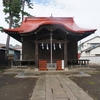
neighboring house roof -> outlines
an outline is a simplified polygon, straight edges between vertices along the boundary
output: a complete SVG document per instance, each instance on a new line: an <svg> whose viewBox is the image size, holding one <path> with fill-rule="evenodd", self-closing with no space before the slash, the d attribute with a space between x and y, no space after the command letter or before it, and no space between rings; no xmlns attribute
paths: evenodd
<svg viewBox="0 0 100 100"><path fill-rule="evenodd" d="M5 44L0 43L0 48L5 46Z"/></svg>
<svg viewBox="0 0 100 100"><path fill-rule="evenodd" d="M0 50L6 50L6 45L1 43L0 44ZM18 50L12 47L9 47L10 50L21 51L19 50Z"/></svg>
<svg viewBox="0 0 100 100"><path fill-rule="evenodd" d="M19 52L21 51L14 48L9 48L10 50L19 51Z"/></svg>
<svg viewBox="0 0 100 100"><path fill-rule="evenodd" d="M69 32L72 33L83 35L84 34L83 38L95 32L97 29L90 29L80 28L75 22L73 18L74 17L26 17L24 21L23 21L21 26L17 28L11 29L5 29L5 28L3 29L6 33L10 35L14 38L21 42L21 38L20 35L25 34L29 34L29 33L37 30L40 26L47 25L59 25L63 27L65 27L63 28L67 31L71 31Z"/></svg>
<svg viewBox="0 0 100 100"><path fill-rule="evenodd" d="M18 46L13 48L17 50L18 49L22 49L22 46Z"/></svg>
<svg viewBox="0 0 100 100"><path fill-rule="evenodd" d="M0 49L0 50L5 51L7 49L1 48Z"/></svg>
<svg viewBox="0 0 100 100"><path fill-rule="evenodd" d="M18 47L13 49L20 51L21 52L22 50L22 46L20 46Z"/></svg>
<svg viewBox="0 0 100 100"><path fill-rule="evenodd" d="M96 36L92 38L85 41L78 45L82 45L83 44L96 38L100 38L100 36Z"/></svg>
<svg viewBox="0 0 100 100"><path fill-rule="evenodd" d="M90 47L82 51L83 53L83 51L88 52L98 47L100 47L100 43L99 45Z"/></svg>

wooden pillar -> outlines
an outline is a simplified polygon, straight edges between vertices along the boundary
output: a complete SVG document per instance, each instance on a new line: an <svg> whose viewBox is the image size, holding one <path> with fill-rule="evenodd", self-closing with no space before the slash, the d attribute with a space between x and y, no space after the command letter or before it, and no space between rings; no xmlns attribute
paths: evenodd
<svg viewBox="0 0 100 100"><path fill-rule="evenodd" d="M65 42L64 45L64 67L67 68L67 42Z"/></svg>
<svg viewBox="0 0 100 100"><path fill-rule="evenodd" d="M37 69L38 67L38 43L39 42L35 41L35 65Z"/></svg>

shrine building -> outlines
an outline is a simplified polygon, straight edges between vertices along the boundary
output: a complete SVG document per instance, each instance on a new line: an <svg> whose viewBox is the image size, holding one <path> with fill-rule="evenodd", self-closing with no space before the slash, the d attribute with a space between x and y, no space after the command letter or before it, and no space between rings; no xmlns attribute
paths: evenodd
<svg viewBox="0 0 100 100"><path fill-rule="evenodd" d="M62 70L67 68L70 59L78 59L78 47L77 45L78 41L90 35L96 31L96 29L90 29L80 28L75 22L73 18L74 17L26 17L21 26L17 28L11 29L3 29L5 33L6 33L15 39L22 43L22 60L25 61L33 61L35 64L35 68L39 70L50 70L48 69Z"/></svg>

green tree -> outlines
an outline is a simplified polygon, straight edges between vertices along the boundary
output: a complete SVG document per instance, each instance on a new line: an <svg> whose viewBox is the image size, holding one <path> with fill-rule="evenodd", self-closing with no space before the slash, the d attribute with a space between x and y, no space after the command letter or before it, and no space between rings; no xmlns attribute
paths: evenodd
<svg viewBox="0 0 100 100"><path fill-rule="evenodd" d="M13 27L17 27L21 24L19 23L21 18L22 16L22 22L25 14L25 16L31 16L28 12L24 11L25 6L25 2L27 4L28 8L33 9L32 5L33 7L33 5L30 0L3 0L3 2L4 10L3 10L6 15L7 15L9 16L5 17L5 22L6 20L7 24L8 22L10 27L9 28ZM22 15L20 18L21 13Z"/></svg>
<svg viewBox="0 0 100 100"><path fill-rule="evenodd" d="M25 2L27 4L28 8L33 9L32 5L33 7L33 3L31 3L31 0L20 0L22 7L21 11L22 15L22 22L25 14L27 16L33 16L28 13L24 11L25 7Z"/></svg>
<svg viewBox="0 0 100 100"><path fill-rule="evenodd" d="M5 21L9 24L9 28L16 27L18 26L18 22L20 21L20 14L21 6L19 0L3 0L3 4L4 8L3 13L4 11L5 15L7 15L7 17L5 17Z"/></svg>
<svg viewBox="0 0 100 100"><path fill-rule="evenodd" d="M29 8L33 9L31 5L30 0L3 0L3 4L4 8L3 12L6 13L4 14L8 16L6 18L5 16L5 21L9 24L9 28L16 27L18 27L20 24L19 25L21 17L20 17L21 13L23 16L22 17L24 17L24 15L25 15L29 16L30 14L24 11L25 3L26 2L27 3ZM6 56L8 54L9 48L10 37L8 34L6 42L6 51L7 49ZM21 19L23 20L23 18Z"/></svg>

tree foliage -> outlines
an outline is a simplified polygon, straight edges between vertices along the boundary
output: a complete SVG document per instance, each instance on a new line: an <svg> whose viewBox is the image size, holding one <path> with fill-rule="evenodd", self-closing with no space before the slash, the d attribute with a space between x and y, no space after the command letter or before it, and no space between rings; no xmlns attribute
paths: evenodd
<svg viewBox="0 0 100 100"><path fill-rule="evenodd" d="M30 16L32 15L24 11L25 6L25 2L27 4L28 8L33 9L32 5L33 7L33 5L30 0L20 0L21 4L21 7L23 8L21 8L22 20L23 21L24 16Z"/></svg>
<svg viewBox="0 0 100 100"><path fill-rule="evenodd" d="M19 23L18 23L20 20L20 14L21 6L19 0L3 0L3 2L4 10L3 10L5 14L5 15L9 15L5 17L5 21L10 24L11 24L11 27L15 27L18 26Z"/></svg>
<svg viewBox="0 0 100 100"><path fill-rule="evenodd" d="M5 14L5 15L9 15L5 17L5 21L10 24L11 24L11 27L18 27L20 23L21 17L23 17L25 16L23 15L27 16L31 16L29 13L24 11L25 3L26 2L28 7L31 9L33 9L32 6L33 6L31 2L29 1L31 0L3 0L3 2L4 10L3 10ZM22 13L22 16L21 15Z"/></svg>
<svg viewBox="0 0 100 100"><path fill-rule="evenodd" d="M25 3L26 2L27 3L29 8L34 9L32 7L32 3L31 5L30 0L3 0L3 4L4 8L3 13L4 11L5 15L8 15L5 17L5 21L9 24L9 28L16 27L18 27L20 24L21 16L22 18L22 22L23 20L24 15L29 16L31 15L29 13L24 11ZM6 43L6 54L8 54L9 46L10 36L8 35ZM2 32L2 26L0 29ZM22 13L22 17L21 15Z"/></svg>

